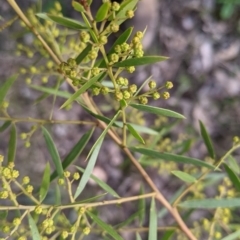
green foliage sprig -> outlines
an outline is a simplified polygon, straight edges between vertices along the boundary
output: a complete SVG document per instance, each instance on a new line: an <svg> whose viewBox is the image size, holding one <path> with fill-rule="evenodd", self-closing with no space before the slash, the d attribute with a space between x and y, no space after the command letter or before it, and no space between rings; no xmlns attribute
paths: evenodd
<svg viewBox="0 0 240 240"><path fill-rule="evenodd" d="M184 119L183 115L168 109L150 106L151 100L167 100L170 96L169 90L173 87L173 83L169 81L160 86L150 76L140 87L129 78L138 66L160 62L169 58L161 56L146 56L141 42L146 30L132 34L134 28L129 28L120 34L108 51L106 46L110 35L118 33L122 23L133 17L139 0L125 0L120 3L104 1L94 16L91 10L91 0L72 1L72 6L82 16L82 21L63 17L59 3L48 13L36 12L36 8L29 9L25 15L14 0L7 0L20 19L22 26L35 35L33 44L46 59L46 63L21 68L20 73L26 75L26 83L30 87L43 93L35 102L38 103L52 94L54 106L57 96L66 99L60 109L70 110L72 104L77 104L94 117L95 121L62 121L53 119L53 109L50 113L49 119L23 118L14 118L8 111L7 93L17 79L17 75L10 77L0 88L0 97L1 115L0 120L4 122L0 129L0 133L11 127L7 157L0 156L0 179L2 187L0 193L0 215L2 239L15 238L21 240L28 239L84 239L85 235L100 236L105 239L123 239L121 235L123 231L136 232L136 239L141 239L141 232L147 232L149 240L159 239L158 232L163 231L162 239L187 239L195 240L209 232L209 239L220 239L225 229L236 230L228 225L232 219L231 207L240 207L239 197L240 181L235 168L238 164L232 155L240 146L240 141L238 137L233 138L233 147L221 158L217 158L211 139L203 123L200 121L200 131L209 156L204 160L184 156L191 146L191 140L184 136L173 142L166 136L178 121L169 124L167 118ZM130 197L120 197L115 190L92 174L93 170L106 135L110 136L136 168L152 191L146 194L142 186L139 195ZM30 147L36 133L40 132L43 136L55 170L51 172L50 164L47 162L40 186L32 186L30 176L21 176L14 164L18 157L16 152L18 135L16 128L19 122L33 123L30 132L21 132L20 137L26 148ZM90 128L72 148L63 160L51 135L45 125L60 124L84 124ZM115 204L138 201L139 209L125 221L114 226L105 222L98 217L97 207ZM144 168L145 165L158 167L160 175L163 169L183 181L182 188L169 200L162 194ZM198 208L215 209L212 220L205 219L192 225L184 216L186 208L193 210ZM75 166L74 162L86 147L96 128L103 130L89 151L85 169ZM79 197L91 177L97 185L104 190L105 194L97 195L79 202ZM108 99L114 113L112 118L105 117L100 110L101 104L94 101L98 94ZM215 198L207 198L203 190L217 180L222 181ZM164 218L168 210L177 225L158 227L158 218ZM153 114L157 117L154 128L144 127L143 113ZM16 54L25 55L32 59L36 53L31 48L18 44ZM44 203L51 186L56 178L54 204ZM144 228L147 198L151 198L149 213L149 226ZM66 216L64 209L71 209L76 213L76 218L72 223ZM73 88L74 94L60 90L61 83L66 82ZM61 203L61 187L68 193L68 204ZM24 196L31 202L27 205L21 205L18 200L18 196ZM55 77L54 86L41 86L48 83L50 74ZM35 75L41 76L41 85L33 84ZM137 219L139 227L134 228L129 224ZM158 211L156 201L165 208ZM105 200L106 193L115 199ZM15 213L14 218L8 216L8 212ZM183 171L179 171L179 164L183 165ZM74 168L73 173L68 169L69 165ZM223 170L227 174L220 175L219 170ZM141 155L137 160L134 152ZM73 187L77 181L77 188ZM59 28L58 24L65 28Z"/></svg>

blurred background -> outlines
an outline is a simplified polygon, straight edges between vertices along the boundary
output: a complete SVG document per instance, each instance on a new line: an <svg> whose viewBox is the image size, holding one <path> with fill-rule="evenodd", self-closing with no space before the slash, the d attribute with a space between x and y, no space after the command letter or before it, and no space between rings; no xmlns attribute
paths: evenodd
<svg viewBox="0 0 240 240"><path fill-rule="evenodd" d="M130 26L134 26L138 30L144 30L147 25L147 31L143 43L147 54L168 56L170 60L138 69L132 80L140 84L147 78L152 75L159 85L163 84L167 81L173 81L174 88L171 92L171 98L166 101L154 101L154 105L175 110L186 116L186 120L178 124L165 139L178 139L179 135L188 136L194 140L188 153L190 156L203 159L208 154L199 136L199 119L204 123L212 138L219 157L231 147L233 136L240 135L240 17L240 0L149 0L141 0L136 13L136 17L122 26L122 31ZM134 169L129 169L122 165L124 158L117 146L107 139L99 158L94 174L111 185L120 195L129 196L139 193L139 188L142 180ZM0 85L12 74L37 61L36 57L30 58L24 55L16 56L17 44L31 45L34 37L29 33L19 32L19 24L15 22L9 28L3 29L0 33ZM10 108L11 115L17 117L26 117L47 118L50 108L47 101L37 107L33 103L39 93L28 88L25 83L26 75L21 75L9 94ZM18 159L17 163L24 173L31 176L36 184L40 181L45 165L49 158L41 133L35 133L29 149L24 149L24 141L18 140ZM56 125L51 128L61 156L65 156L73 145L88 128L69 125ZM160 173L158 169L149 168L148 170L156 183L166 196L171 196L178 186L175 181L170 183L171 178ZM77 105L73 105L69 112L57 111L63 102L59 99L53 107L54 119L68 120L83 119L83 112ZM113 214L115 207L101 209L104 214L103 219L114 223L134 212L134 205L127 204L120 216ZM0 28L8 21L16 16L6 0L0 0ZM72 9L70 0L59 1L64 16L79 18L79 14ZM7 150L9 131L0 134L0 154L6 155ZM16 2L26 11L37 2L28 0L20 0ZM49 0L42 3L43 12L48 12L54 5L55 1ZM19 133L27 131L31 128L31 124L18 124ZM96 185L92 184L89 191L84 193L84 197L90 196L97 191ZM91 146L89 146L77 162L83 165L83 160ZM97 8L101 1L93 0L93 8ZM132 234L127 232L124 239L132 239ZM197 219L202 218L201 214L192 217ZM236 158L240 162L239 152ZM67 85L62 88L68 90Z"/></svg>

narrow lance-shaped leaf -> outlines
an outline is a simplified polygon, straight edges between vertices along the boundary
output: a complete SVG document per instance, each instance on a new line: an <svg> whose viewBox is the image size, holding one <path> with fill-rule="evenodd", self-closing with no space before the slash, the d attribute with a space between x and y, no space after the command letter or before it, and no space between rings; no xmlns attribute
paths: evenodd
<svg viewBox="0 0 240 240"><path fill-rule="evenodd" d="M90 176L91 180L92 179L104 190L108 193L117 198L121 198L120 197L111 187L101 180L92 174ZM77 169L83 173L85 172L85 170L77 166L76 167Z"/></svg>
<svg viewBox="0 0 240 240"><path fill-rule="evenodd" d="M179 207L193 209L207 209L226 208L233 208L240 207L240 198L233 198L223 199L209 198L211 199L207 199L191 200L185 201L178 204Z"/></svg>
<svg viewBox="0 0 240 240"><path fill-rule="evenodd" d="M73 95L69 93L69 92L57 90L57 89L46 87L34 85L29 85L29 87L35 89L35 90L50 94L65 98L68 98L72 96Z"/></svg>
<svg viewBox="0 0 240 240"><path fill-rule="evenodd" d="M240 174L240 167L235 158L231 155L228 157L228 165L237 175Z"/></svg>
<svg viewBox="0 0 240 240"><path fill-rule="evenodd" d="M114 53L116 45L120 45L128 40L133 30L133 28L131 27L127 29L119 36L119 37L114 43L110 49L108 53L109 56L111 54ZM106 64L104 60L101 60L99 64L99 67L106 67Z"/></svg>
<svg viewBox="0 0 240 240"><path fill-rule="evenodd" d="M101 78L104 73L101 73L96 76L90 79L77 91L59 108L61 109L65 107L70 104L75 100L83 93L88 89L96 82L100 79L101 79Z"/></svg>
<svg viewBox="0 0 240 240"><path fill-rule="evenodd" d="M102 221L102 220L92 213L88 211L87 212L87 213L92 220L108 234L114 238L112 239L119 240L123 240L123 238L112 228L113 227L109 225Z"/></svg>
<svg viewBox="0 0 240 240"><path fill-rule="evenodd" d="M103 140L102 138L98 143L93 151L83 175L80 181L75 193L74 198L75 199L79 196L85 187L90 177L94 167L100 150Z"/></svg>
<svg viewBox="0 0 240 240"><path fill-rule="evenodd" d="M107 117L93 113L91 110L84 106L82 106L85 111L89 113L89 114L97 119L102 120L100 121L107 123L108 125L111 121L111 119ZM120 126L117 124L116 123L118 122L114 122L112 125L112 126L117 127L122 127Z"/></svg>
<svg viewBox="0 0 240 240"><path fill-rule="evenodd" d="M72 3L73 8L77 11L80 12L84 12L85 11L83 5L78 2L73 0Z"/></svg>
<svg viewBox="0 0 240 240"><path fill-rule="evenodd" d="M14 162L16 153L17 141L17 133L15 124L13 124L11 128L10 134L10 138L8 148L8 163L10 162Z"/></svg>
<svg viewBox="0 0 240 240"><path fill-rule="evenodd" d="M140 104L130 104L130 106L144 112L152 113L158 115L163 116L177 118L184 119L186 118L182 115L173 111L167 109L159 108L151 106Z"/></svg>
<svg viewBox="0 0 240 240"><path fill-rule="evenodd" d="M12 76L5 81L3 85L1 85L0 90L0 106L1 106L4 99L8 91L11 87L13 83L14 83L18 76L19 75L14 75Z"/></svg>
<svg viewBox="0 0 240 240"><path fill-rule="evenodd" d="M94 128L93 128L83 135L80 139L74 146L70 151L63 161L62 164L63 170L64 170L71 164L75 161L84 149L92 135L94 131ZM55 170L51 175L51 181L53 181L57 176L57 171Z"/></svg>
<svg viewBox="0 0 240 240"><path fill-rule="evenodd" d="M8 128L11 124L11 121L5 121L1 127L0 128L0 132L2 132Z"/></svg>
<svg viewBox="0 0 240 240"><path fill-rule="evenodd" d="M139 233L136 233L136 240L142 240L142 239Z"/></svg>
<svg viewBox="0 0 240 240"><path fill-rule="evenodd" d="M41 236L40 235L37 227L35 222L30 213L28 215L28 221L31 232L31 236L33 240L41 240Z"/></svg>
<svg viewBox="0 0 240 240"><path fill-rule="evenodd" d="M190 183L196 182L196 178L195 178L189 174L185 172L179 171L171 171L172 175L173 174L180 179L185 182Z"/></svg>
<svg viewBox="0 0 240 240"><path fill-rule="evenodd" d="M132 58L124 60L120 62L115 63L113 66L116 67L124 67L137 66L153 64L159 62L163 61L168 60L168 57L160 56L142 56L144 57L136 58Z"/></svg>
<svg viewBox="0 0 240 240"><path fill-rule="evenodd" d="M235 240L239 239L240 235L240 230L238 230L221 239L222 240Z"/></svg>
<svg viewBox="0 0 240 240"><path fill-rule="evenodd" d="M233 186L237 189L235 190L240 191L240 181L238 177L233 170L229 167L228 166L227 164L223 163L225 169L230 179L233 184Z"/></svg>
<svg viewBox="0 0 240 240"><path fill-rule="evenodd" d="M48 192L50 183L50 168L49 161L46 165L42 180L41 187L40 186L39 201L42 202L44 200Z"/></svg>
<svg viewBox="0 0 240 240"><path fill-rule="evenodd" d="M59 177L63 177L63 170L61 160L57 149L55 145L51 136L45 127L42 127L42 129L44 137L47 147L52 159L56 169L57 173Z"/></svg>
<svg viewBox="0 0 240 240"><path fill-rule="evenodd" d="M155 200L156 199L152 198L150 209L150 215L149 228L148 239L151 240L149 239L153 240L157 240L157 213L155 204Z"/></svg>
<svg viewBox="0 0 240 240"><path fill-rule="evenodd" d="M6 219L8 215L8 211L6 210L1 210L0 213L0 220L6 220Z"/></svg>
<svg viewBox="0 0 240 240"><path fill-rule="evenodd" d="M141 209L139 210L130 216L124 221L120 223L113 227L119 229L123 228L123 227L131 224L141 213L142 211L143 213L143 209Z"/></svg>
<svg viewBox="0 0 240 240"><path fill-rule="evenodd" d="M148 127L136 124L131 123L131 126L137 131L141 133L143 133L151 135L156 135L160 134L156 131ZM114 125L114 126L122 128L123 126L123 122L119 121L116 121ZM129 124L128 122L127 124Z"/></svg>
<svg viewBox="0 0 240 240"><path fill-rule="evenodd" d="M111 6L109 2L107 2L109 1L105 2L101 5L96 14L95 18L96 22L100 22L106 19L106 17L107 17L110 6Z"/></svg>
<svg viewBox="0 0 240 240"><path fill-rule="evenodd" d="M215 169L215 166L201 160L194 158L187 157L179 155L168 153L161 153L157 151L144 148L133 147L129 149L133 150L132 151L140 153L157 160L158 161L163 161L161 160L169 161L178 162L176 163L190 164L201 167L205 167L211 169Z"/></svg>
<svg viewBox="0 0 240 240"><path fill-rule="evenodd" d="M69 18L59 16L51 15L53 14L42 13L38 13L35 15L41 18L46 20L50 20L56 23L66 27L78 30L85 29L87 29L87 27L82 23L76 20Z"/></svg>
<svg viewBox="0 0 240 240"><path fill-rule="evenodd" d="M204 125L201 121L199 121L200 125L201 133L201 135L207 148L209 154L212 159L216 158L215 157L215 155L212 143L209 135Z"/></svg>
<svg viewBox="0 0 240 240"><path fill-rule="evenodd" d="M117 20L118 18L117 23L120 24L122 24L120 23L124 22L124 20L126 17L126 12L129 10L134 10L136 6L139 1L140 0L126 0L121 3L120 8L117 14L116 15Z"/></svg>
<svg viewBox="0 0 240 240"><path fill-rule="evenodd" d="M134 128L135 127L133 127L129 124L127 124L127 127L129 131L134 137L135 138L140 142L143 144L145 144L145 141L144 140L140 135Z"/></svg>
<svg viewBox="0 0 240 240"><path fill-rule="evenodd" d="M101 134L97 140L94 144L89 152L88 157L87 155L87 160L88 158L93 151L100 141L102 141L102 140L105 136L108 131L114 123L118 116L121 112L121 110L119 110L115 115L111 121Z"/></svg>
<svg viewBox="0 0 240 240"><path fill-rule="evenodd" d="M139 211L142 210L139 215L139 222L140 226L142 226L144 222L145 218L146 204L146 200L144 198L140 198L142 199L139 199L138 207ZM144 193L144 188L142 184L140 190L140 195L143 195Z"/></svg>
<svg viewBox="0 0 240 240"><path fill-rule="evenodd" d="M90 44L88 44L84 49L76 58L77 59L75 59L77 64L80 64L90 51L92 49L92 45Z"/></svg>
<svg viewBox="0 0 240 240"><path fill-rule="evenodd" d="M165 232L162 238L162 240L169 240L173 238L171 238L175 231L173 230L169 230Z"/></svg>

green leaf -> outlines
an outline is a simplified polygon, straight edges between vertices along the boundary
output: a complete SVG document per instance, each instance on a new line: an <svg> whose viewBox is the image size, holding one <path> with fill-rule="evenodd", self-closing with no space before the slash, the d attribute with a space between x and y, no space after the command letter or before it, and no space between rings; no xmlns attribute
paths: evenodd
<svg viewBox="0 0 240 240"><path fill-rule="evenodd" d="M126 124L129 131L134 137L135 138L140 142L143 144L145 144L145 141L144 140L139 134L130 124Z"/></svg>
<svg viewBox="0 0 240 240"><path fill-rule="evenodd" d="M54 204L57 205L61 205L61 193L59 185L56 185L55 192L55 200Z"/></svg>
<svg viewBox="0 0 240 240"><path fill-rule="evenodd" d="M235 198L221 199L209 198L209 199L191 200L185 201L178 204L179 207L191 209L191 208L196 209L207 209L226 208L233 208L240 207L240 198Z"/></svg>
<svg viewBox="0 0 240 240"><path fill-rule="evenodd" d="M6 210L1 210L0 213L0 220L6 220L6 219L8 215L8 211Z"/></svg>
<svg viewBox="0 0 240 240"><path fill-rule="evenodd" d="M131 224L143 211L143 209L140 210L136 212L130 216L124 221L120 223L115 226L114 227L114 228L119 229L123 228L123 227Z"/></svg>
<svg viewBox="0 0 240 240"><path fill-rule="evenodd" d="M106 2L102 4L98 10L95 17L96 22L101 22L107 18L105 17L107 17L110 6L111 6L109 2Z"/></svg>
<svg viewBox="0 0 240 240"><path fill-rule="evenodd" d="M77 64L80 64L90 51L92 49L92 45L90 44L88 44L84 49L76 58L77 59L75 59Z"/></svg>
<svg viewBox="0 0 240 240"><path fill-rule="evenodd" d="M47 20L51 20L51 21L66 27L69 28L78 30L87 29L87 28L83 23L73 19L59 16L51 15L53 14L42 13L38 13L35 15L43 19Z"/></svg>
<svg viewBox="0 0 240 240"><path fill-rule="evenodd" d="M11 121L5 121L1 127L0 128L0 132L2 132L6 130L11 124Z"/></svg>
<svg viewBox="0 0 240 240"><path fill-rule="evenodd" d="M114 43L110 49L108 53L109 54L114 53L115 51L115 49L116 45L120 45L124 43L128 40L132 33L133 29L133 27L130 27L124 31L118 38Z"/></svg>
<svg viewBox="0 0 240 240"><path fill-rule="evenodd" d="M85 10L82 4L79 3L75 1L72 1L72 5L75 10L79 12L84 12Z"/></svg>
<svg viewBox="0 0 240 240"><path fill-rule="evenodd" d="M50 168L49 161L46 165L44 172L44 173L40 189L39 200L41 203L44 200L48 192L50 183Z"/></svg>
<svg viewBox="0 0 240 240"><path fill-rule="evenodd" d="M96 82L101 78L103 74L104 74L106 73L101 73L96 76L90 79L78 90L59 108L61 109L65 107L71 103L75 100L83 93L88 89Z"/></svg>
<svg viewBox="0 0 240 240"><path fill-rule="evenodd" d="M63 177L63 169L60 157L57 149L55 145L51 136L45 127L42 126L43 135L49 152L50 154L56 169L57 173L59 177Z"/></svg>
<svg viewBox="0 0 240 240"><path fill-rule="evenodd" d="M65 98L69 98L73 95L67 92L63 91L62 91L52 88L40 86L34 85L29 85L29 87L42 92L54 95Z"/></svg>
<svg viewBox="0 0 240 240"><path fill-rule="evenodd" d="M136 240L142 240L142 239L139 233L136 233Z"/></svg>
<svg viewBox="0 0 240 240"><path fill-rule="evenodd" d="M113 227L109 225L102 221L102 220L92 213L88 211L87 212L87 213L92 220L100 227L116 240L123 240L123 238L112 228Z"/></svg>
<svg viewBox="0 0 240 240"><path fill-rule="evenodd" d="M14 75L10 77L9 77L0 88L0 106L1 106L4 99L7 94L8 90L10 89L12 85L15 81L17 79L18 75Z"/></svg>
<svg viewBox="0 0 240 240"><path fill-rule="evenodd" d="M134 66L147 65L152 64L163 61L168 60L168 57L160 56L142 56L144 57L137 58L133 58L124 60L120 62L115 63L113 66L116 67L125 67Z"/></svg>
<svg viewBox="0 0 240 240"><path fill-rule="evenodd" d="M180 171L171 171L172 175L173 174L180 179L185 182L190 183L196 182L196 178L195 178L187 173Z"/></svg>
<svg viewBox="0 0 240 240"><path fill-rule="evenodd" d="M28 221L31 232L31 238L34 240L41 240L41 236L40 235L37 227L35 222L30 213L28 213Z"/></svg>
<svg viewBox="0 0 240 240"><path fill-rule="evenodd" d="M138 207L139 211L139 225L142 226L143 226L145 218L146 200L144 198L140 198L142 199L139 199ZM142 184L141 183L140 194L141 195L145 194L144 193L144 188ZM143 211L140 211L141 210Z"/></svg>
<svg viewBox="0 0 240 240"><path fill-rule="evenodd" d="M238 191L240 191L240 182L238 177L230 167L228 167L228 165L224 163L223 164L225 169L230 179L234 186L237 190Z"/></svg>
<svg viewBox="0 0 240 240"><path fill-rule="evenodd" d="M209 154L212 159L215 159L215 155L212 143L209 135L204 125L200 120L199 122L201 131L201 135L207 148Z"/></svg>
<svg viewBox="0 0 240 240"><path fill-rule="evenodd" d="M94 167L100 150L103 140L102 138L95 147L95 149L93 151L88 163L83 175L80 181L75 193L74 198L75 199L79 196L85 187L90 177Z"/></svg>
<svg viewBox="0 0 240 240"><path fill-rule="evenodd" d="M120 8L117 14L116 13L116 18L118 19L117 23L120 24L125 21L126 17L126 15L125 15L128 10L134 10L136 6L139 1L140 0L126 0L121 3Z"/></svg>
<svg viewBox="0 0 240 240"><path fill-rule="evenodd" d="M113 197L120 198L120 196L107 184L92 174L90 176L91 180L92 179L104 190L113 196ZM75 167L80 171L84 173L86 171L82 168L77 166Z"/></svg>
<svg viewBox="0 0 240 240"><path fill-rule="evenodd" d="M176 231L172 230L169 230L165 232L162 238L162 240L170 240L170 239L174 233Z"/></svg>
<svg viewBox="0 0 240 240"><path fill-rule="evenodd" d="M151 113L162 116L178 118L183 119L185 119L186 118L182 115L173 111L167 109L159 108L151 106L139 104L130 104L130 106L139 110L142 111L146 112Z"/></svg>
<svg viewBox="0 0 240 240"><path fill-rule="evenodd" d="M109 124L111 121L111 119L107 117L99 115L96 114L91 111L91 110L84 106L82 106L85 110L86 111L91 115L97 119L102 120L100 121L107 123L105 124ZM113 126L118 127L120 126L116 124L117 122L116 120L116 122L111 125Z"/></svg>
<svg viewBox="0 0 240 240"><path fill-rule="evenodd" d="M157 213L155 204L155 200L156 199L152 198L150 209L150 217L149 226L148 239L151 240L157 240Z"/></svg>
<svg viewBox="0 0 240 240"><path fill-rule="evenodd" d="M235 231L237 232L232 233L225 237L220 240L234 240L239 239L240 235L240 230Z"/></svg>
<svg viewBox="0 0 240 240"><path fill-rule="evenodd" d="M119 37L114 43L110 49L108 53L108 55L109 55L115 52L115 49L116 45L121 45L121 44L126 42L129 38L133 30L133 27L129 27L131 28L126 29ZM106 64L104 60L101 60L99 64L100 69L101 68L106 67Z"/></svg>
<svg viewBox="0 0 240 240"><path fill-rule="evenodd" d="M230 168L231 166L231 168L236 174L240 174L240 168L235 158L231 155L229 155L228 160L228 164Z"/></svg>
<svg viewBox="0 0 240 240"><path fill-rule="evenodd" d="M151 135L158 135L158 132L152 129L145 126L135 124L131 123L130 123L132 127L134 127L135 130L139 132ZM116 120L115 125L118 127L122 128L123 126L123 122L117 121ZM129 124L128 122L127 124Z"/></svg>
<svg viewBox="0 0 240 240"><path fill-rule="evenodd" d="M121 110L119 110L115 115L111 121L101 134L97 140L94 144L89 152L88 157L87 155L87 160L88 158L93 151L100 141L102 141L102 138L103 140L106 134L110 128L114 123L118 116L121 112Z"/></svg>
<svg viewBox="0 0 240 240"><path fill-rule="evenodd" d="M11 128L10 135L9 143L8 148L8 163L10 162L14 162L16 153L17 141L17 136L16 127L14 123Z"/></svg>
<svg viewBox="0 0 240 240"><path fill-rule="evenodd" d="M169 153L161 153L157 151L152 150L145 148L131 147L133 148L130 148L132 151L140 153L147 156L155 159L159 161L165 160L166 161L171 161L179 163L188 164L190 164L201 167L205 167L211 169L215 169L215 166L201 160L194 158L187 157L179 155L177 155Z"/></svg>
<svg viewBox="0 0 240 240"><path fill-rule="evenodd" d="M91 129L80 138L80 139L70 151L63 161L62 164L63 170L64 170L71 164L75 161L84 149L86 145L91 137L94 131L94 129ZM51 175L50 179L51 179L52 182L57 176L58 175L56 169Z"/></svg>

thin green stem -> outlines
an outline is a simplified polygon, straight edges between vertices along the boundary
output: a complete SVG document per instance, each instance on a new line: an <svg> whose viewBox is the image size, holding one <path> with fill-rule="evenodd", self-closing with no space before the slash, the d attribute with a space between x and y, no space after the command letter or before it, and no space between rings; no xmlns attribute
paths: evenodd
<svg viewBox="0 0 240 240"><path fill-rule="evenodd" d="M30 194L23 188L21 184L20 184L15 180L14 182L17 187L27 196L35 203L38 205L42 204L41 203L41 202L38 201L34 196Z"/></svg>
<svg viewBox="0 0 240 240"><path fill-rule="evenodd" d="M231 156L232 152L233 152L237 149L240 148L240 143L239 143L235 145L228 151L226 153L219 161L216 165L216 166L215 170L219 168L219 167L230 154Z"/></svg>
<svg viewBox="0 0 240 240"><path fill-rule="evenodd" d="M96 122L88 121L66 120L52 120L40 119L30 118L32 117L26 118L20 118L4 117L0 117L0 120L5 121L11 121L15 123L20 122L38 123L41 124L76 124L93 125L97 125Z"/></svg>
<svg viewBox="0 0 240 240"><path fill-rule="evenodd" d="M179 196L173 203L172 206L175 207L176 207L181 200L194 186L200 182L198 181L200 181L205 178L205 176L210 172L208 169L208 171L204 173L199 177L197 181L189 185Z"/></svg>
<svg viewBox="0 0 240 240"><path fill-rule="evenodd" d="M126 114L125 109L122 109L122 118L123 124L122 133L123 141L122 139L123 145L124 146L128 145L127 144L126 139L127 141L127 127L126 123L127 125L126 120Z"/></svg>
<svg viewBox="0 0 240 240"><path fill-rule="evenodd" d="M211 172L211 170L207 170L206 172L201 175L197 181L188 186L180 196L176 199L172 205L174 207L178 206L177 205L186 194L197 184L203 179L204 179L205 176ZM235 145L230 149L230 150L226 152L222 158L220 159L216 165L216 166L215 170L219 168L220 166L228 156L232 154L234 151L240 147L240 143Z"/></svg>

